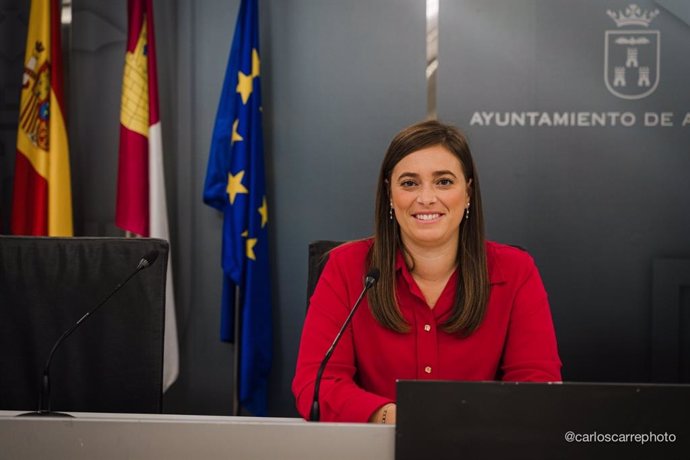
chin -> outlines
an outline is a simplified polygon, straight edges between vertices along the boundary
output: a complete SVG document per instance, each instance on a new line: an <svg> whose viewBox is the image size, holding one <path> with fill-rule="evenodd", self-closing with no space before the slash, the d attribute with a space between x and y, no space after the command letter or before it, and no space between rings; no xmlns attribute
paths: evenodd
<svg viewBox="0 0 690 460"><path fill-rule="evenodd" d="M408 239L411 241L421 245L433 246L434 245L442 245L446 240L439 236L423 235L425 236L417 236Z"/></svg>

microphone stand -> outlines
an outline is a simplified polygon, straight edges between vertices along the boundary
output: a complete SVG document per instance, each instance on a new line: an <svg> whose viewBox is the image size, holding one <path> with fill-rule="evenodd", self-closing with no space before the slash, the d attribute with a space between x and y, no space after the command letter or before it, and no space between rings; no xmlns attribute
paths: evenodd
<svg viewBox="0 0 690 460"><path fill-rule="evenodd" d="M117 285L113 291L108 295L94 308L86 313L74 324L60 336L53 346L48 356L43 372L40 384L39 402L37 411L22 413L17 416L43 416L66 417L73 417L72 415L60 412L53 412L51 409L50 386L50 366L53 356L58 348L64 341L68 337L85 321L102 306L140 271L152 265L158 256L158 252L150 252L141 259L136 269L130 275Z"/></svg>
<svg viewBox="0 0 690 460"><path fill-rule="evenodd" d="M331 357L345 330L350 323L353 316L367 291L377 282L379 275L379 270L374 268L369 271L365 279L364 287L349 314L344 322L327 352L318 369L315 382L313 400L310 415L310 421L319 421L320 417L320 410L319 399L320 385L323 373L327 364Z"/></svg>

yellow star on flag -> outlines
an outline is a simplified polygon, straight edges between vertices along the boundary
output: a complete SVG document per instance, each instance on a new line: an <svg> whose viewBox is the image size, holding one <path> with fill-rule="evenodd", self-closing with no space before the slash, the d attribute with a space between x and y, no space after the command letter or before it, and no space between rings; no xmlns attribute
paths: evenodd
<svg viewBox="0 0 690 460"><path fill-rule="evenodd" d="M235 91L240 94L242 99L243 104L246 104L253 91L253 78L260 76L260 61L258 53L256 49L252 49L252 69L250 75L247 75L240 71L238 73L238 84Z"/></svg>
<svg viewBox="0 0 690 460"><path fill-rule="evenodd" d="M266 225L268 218L268 212L266 199L265 195L263 198L261 207L258 208L258 211L261 216L261 225L262 229Z"/></svg>
<svg viewBox="0 0 690 460"><path fill-rule="evenodd" d="M253 75L246 75L240 71L238 73L238 84L236 90L241 96L243 104L246 104L253 90Z"/></svg>
<svg viewBox="0 0 690 460"><path fill-rule="evenodd" d="M252 77L258 77L260 74L260 61L258 53L256 49L252 49Z"/></svg>
<svg viewBox="0 0 690 460"><path fill-rule="evenodd" d="M254 247L257 243L258 239L256 238L248 238L246 242L246 255L249 259L253 260L257 260L254 252ZM240 235L243 237L247 238L248 236L248 231L246 230Z"/></svg>
<svg viewBox="0 0 690 460"><path fill-rule="evenodd" d="M232 128L231 141L231 146L236 141L242 141L244 140L242 136L238 133L239 119L236 119L233 124Z"/></svg>
<svg viewBox="0 0 690 460"><path fill-rule="evenodd" d="M247 194L248 191L241 182L243 178L245 171L241 171L235 175L228 173L228 184L226 190L230 198L230 203L234 205L234 201L237 194Z"/></svg>
<svg viewBox="0 0 690 460"><path fill-rule="evenodd" d="M256 260L256 256L254 252L254 248L257 243L258 239L256 238L247 238L246 245L246 257L252 260Z"/></svg>

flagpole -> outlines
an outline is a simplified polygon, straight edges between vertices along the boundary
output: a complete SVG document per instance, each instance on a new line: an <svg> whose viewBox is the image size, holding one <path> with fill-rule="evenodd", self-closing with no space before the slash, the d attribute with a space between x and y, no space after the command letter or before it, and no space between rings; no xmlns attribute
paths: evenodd
<svg viewBox="0 0 690 460"><path fill-rule="evenodd" d="M426 64L427 100L427 119L433 120L437 119L437 79L439 60L439 0L426 0L426 17L427 21L426 38Z"/></svg>
<svg viewBox="0 0 690 460"><path fill-rule="evenodd" d="M240 324L241 315L240 290L239 286L235 284L234 315L235 316L234 323L234 335L235 341L234 345L233 374L232 390L233 396L233 411L232 413L235 417L239 415L240 408L239 401L239 370L240 348L240 335L241 331Z"/></svg>
<svg viewBox="0 0 690 460"><path fill-rule="evenodd" d="M64 101L65 106L63 110L68 113L70 112L69 108L70 94L70 78L71 74L70 67L70 61L72 46L72 0L62 0L59 10L60 14L61 36L62 45L66 44L67 45L62 47L62 59L63 77L64 81L63 88Z"/></svg>

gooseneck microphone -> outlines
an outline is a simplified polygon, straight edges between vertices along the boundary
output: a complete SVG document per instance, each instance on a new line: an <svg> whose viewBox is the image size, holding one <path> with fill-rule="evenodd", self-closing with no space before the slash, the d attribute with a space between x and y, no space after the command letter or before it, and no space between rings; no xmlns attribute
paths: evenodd
<svg viewBox="0 0 690 460"><path fill-rule="evenodd" d="M158 251L152 250L143 257L134 271L115 287L115 289L109 294L94 308L86 313L74 324L60 336L53 346L49 354L42 374L39 397L38 411L19 414L22 416L59 416L72 417L71 415L63 413L51 411L50 386L50 365L55 352L64 341L68 337L83 323L112 297L140 271L152 265L158 257Z"/></svg>
<svg viewBox="0 0 690 460"><path fill-rule="evenodd" d="M320 417L319 395L320 385L325 368L342 336L345 330L350 323L354 314L359 306L366 292L375 285L379 278L380 272L378 268L371 268L366 275L362 291L357 299L330 347L327 351L321 363L316 375L313 398L310 416L310 421L319 421Z"/></svg>

